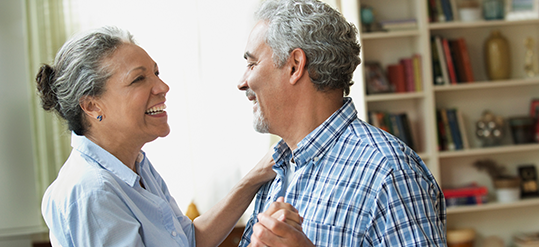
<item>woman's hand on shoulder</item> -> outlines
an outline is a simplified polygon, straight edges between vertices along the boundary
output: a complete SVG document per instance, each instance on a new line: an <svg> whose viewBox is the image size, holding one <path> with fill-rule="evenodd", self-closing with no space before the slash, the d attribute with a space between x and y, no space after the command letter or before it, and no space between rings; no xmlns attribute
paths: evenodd
<svg viewBox="0 0 539 247"><path fill-rule="evenodd" d="M271 148L250 172L257 183L264 183L273 179L276 175L272 168L275 163L275 162L272 157L273 151Z"/></svg>

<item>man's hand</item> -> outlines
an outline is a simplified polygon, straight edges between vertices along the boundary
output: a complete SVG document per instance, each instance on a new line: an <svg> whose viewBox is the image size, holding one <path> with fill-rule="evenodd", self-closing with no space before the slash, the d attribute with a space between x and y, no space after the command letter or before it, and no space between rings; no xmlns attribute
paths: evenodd
<svg viewBox="0 0 539 247"><path fill-rule="evenodd" d="M292 205L285 203L283 198L281 196L277 201L271 204L269 208L265 212L258 215L259 222L253 226L253 233L251 236L251 247L280 246L314 246L310 240L306 236L303 232L301 226L303 219Z"/></svg>

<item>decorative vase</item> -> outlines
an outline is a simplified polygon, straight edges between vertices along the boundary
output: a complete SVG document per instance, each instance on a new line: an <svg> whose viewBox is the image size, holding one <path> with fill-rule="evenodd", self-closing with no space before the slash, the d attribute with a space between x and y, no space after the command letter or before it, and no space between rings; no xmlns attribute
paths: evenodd
<svg viewBox="0 0 539 247"><path fill-rule="evenodd" d="M508 42L506 38L497 30L492 31L490 37L486 41L484 45L485 61L486 69L489 80L498 80L509 79L511 72L511 68L509 48Z"/></svg>

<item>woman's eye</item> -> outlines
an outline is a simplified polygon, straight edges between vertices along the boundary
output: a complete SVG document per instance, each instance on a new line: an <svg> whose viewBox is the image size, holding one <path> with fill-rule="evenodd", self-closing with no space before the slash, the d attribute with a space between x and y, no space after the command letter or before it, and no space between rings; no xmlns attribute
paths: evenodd
<svg viewBox="0 0 539 247"><path fill-rule="evenodd" d="M156 71L155 74L157 76L159 76L160 72L158 71Z"/></svg>

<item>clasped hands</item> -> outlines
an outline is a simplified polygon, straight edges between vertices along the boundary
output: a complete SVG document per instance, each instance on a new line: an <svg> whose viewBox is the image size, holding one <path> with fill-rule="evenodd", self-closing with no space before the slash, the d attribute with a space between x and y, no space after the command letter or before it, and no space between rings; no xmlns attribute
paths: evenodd
<svg viewBox="0 0 539 247"><path fill-rule="evenodd" d="M265 212L258 214L258 222L253 227L253 232L251 236L251 247L262 247L269 246L273 247L288 246L314 246L312 243L303 232L302 227L303 218L299 214L297 210L292 205L285 203L283 197L279 197L277 201L273 202Z"/></svg>

